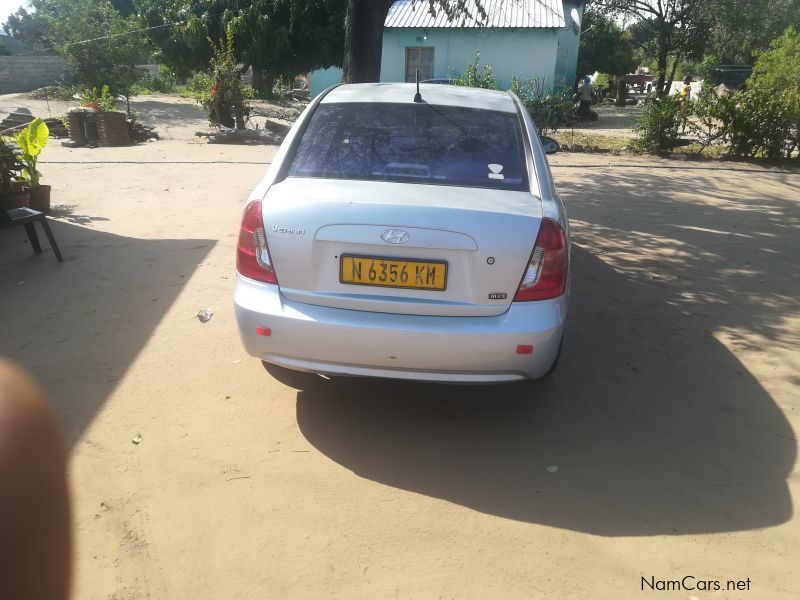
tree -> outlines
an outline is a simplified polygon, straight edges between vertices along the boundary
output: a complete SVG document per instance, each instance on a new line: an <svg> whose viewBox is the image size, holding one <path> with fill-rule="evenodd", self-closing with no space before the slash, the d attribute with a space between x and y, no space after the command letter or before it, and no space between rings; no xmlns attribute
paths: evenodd
<svg viewBox="0 0 800 600"><path fill-rule="evenodd" d="M23 7L8 17L4 25L4 29L7 33L20 41L28 49L32 51L43 51L48 48L49 30L48 21L41 10L43 5L40 0L33 0L31 4L35 10L31 11Z"/></svg>
<svg viewBox="0 0 800 600"><path fill-rule="evenodd" d="M189 0L135 0L135 10L141 26L147 29L146 35L155 49L157 61L169 67L178 77L187 77L193 72L207 70L210 64L215 45L225 37L226 21L232 18L233 12L228 7L231 3L226 0L207 0L203 2L193 2Z"/></svg>
<svg viewBox="0 0 800 600"><path fill-rule="evenodd" d="M289 77L318 68L341 65L344 39L344 0L238 0L234 5L228 0L207 0L201 3L190 0L134 0L142 24L152 29L147 34L158 50L158 59L170 67L180 76L185 76L194 71L206 69L211 58L213 45L220 41L229 27L232 32L237 59L247 67L252 65L254 87L265 95L271 94L273 81L278 77ZM180 21L180 26L170 25Z"/></svg>
<svg viewBox="0 0 800 600"><path fill-rule="evenodd" d="M623 15L647 23L653 35L655 49L658 78L655 88L658 97L662 97L668 90L667 72L669 59L673 58L673 68L669 83L674 75L676 66L681 57L700 55L708 32L709 23L707 11L703 10L706 0L596 0L597 7L611 15Z"/></svg>
<svg viewBox="0 0 800 600"><path fill-rule="evenodd" d="M344 39L344 4L339 0L294 1L286 0L252 0L252 4L230 20L230 24L242 61L253 66L253 83L257 91L271 95L275 77L292 78L299 73L341 64Z"/></svg>
<svg viewBox="0 0 800 600"><path fill-rule="evenodd" d="M631 35L623 30L611 19L600 13L588 9L584 16L583 25L583 32L581 36L576 73L579 78L597 71L615 76L622 76L628 74L635 68L634 51Z"/></svg>
<svg viewBox="0 0 800 600"><path fill-rule="evenodd" d="M708 3L706 10L712 25L710 29L708 52L718 64L752 64L757 54L768 49L772 40L781 36L788 25L800 29L800 0L714 0Z"/></svg>
<svg viewBox="0 0 800 600"><path fill-rule="evenodd" d="M350 83L377 82L380 77L384 23L389 10L395 0L347 0L343 65L343 82ZM429 11L434 15L439 9L452 19L470 11L470 0L411 0L420 4L420 10L426 4ZM475 14L470 15L480 21L486 19L487 15L481 0L475 0Z"/></svg>
<svg viewBox="0 0 800 600"><path fill-rule="evenodd" d="M139 75L135 66L145 60L148 51L145 39L138 30L138 23L131 17L123 17L109 0L32 0L33 12L22 9L8 19L5 29L31 48L45 50L54 49L68 62L78 83L86 87L99 89L106 84L114 95L128 96Z"/></svg>

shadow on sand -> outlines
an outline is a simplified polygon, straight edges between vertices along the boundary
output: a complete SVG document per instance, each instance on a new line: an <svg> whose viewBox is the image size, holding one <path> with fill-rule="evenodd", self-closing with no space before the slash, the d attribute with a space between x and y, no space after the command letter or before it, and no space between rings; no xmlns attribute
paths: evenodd
<svg viewBox="0 0 800 600"><path fill-rule="evenodd" d="M33 255L23 229L4 231L0 241L0 354L22 364L46 387L69 446L73 445L96 415L137 356L194 271L214 245L216 241L195 239L161 240L127 238L59 221L51 221L52 229L66 261L59 266L46 244L42 255ZM66 218L78 224L96 217L77 217L67 210Z"/></svg>
<svg viewBox="0 0 800 600"><path fill-rule="evenodd" d="M610 176L598 194L584 194L574 186L561 186L573 216L585 224L576 227L570 321L561 364L554 378L528 387L453 387L351 379L311 382L297 396L297 419L303 434L320 452L364 478L460 504L491 515L606 536L672 535L743 530L773 526L792 518L792 502L786 481L795 461L797 439L779 406L735 356L712 335L718 330L739 327L776 339L779 333L769 324L797 309L797 303L782 296L796 281L791 279L771 298L743 289L739 297L728 291L738 283L733 269L747 256L751 272L766 273L778 252L797 257L796 236L784 224L797 216L796 204L767 199L787 214L764 215L755 226L768 237L731 238L691 228L734 227L740 211L683 201L662 192L675 175L651 176L646 187ZM645 266L664 276L655 279L621 265L616 270L595 254L603 252L602 238L612 245L636 244L640 233L681 247L678 262L659 263L658 255L644 256ZM638 212L622 232L613 225L624 217L607 207L629 205ZM603 202L603 195L631 195L622 202ZM760 258L756 247L770 247ZM556 473L546 471L551 464L560 466ZM696 292L686 300L686 287Z"/></svg>

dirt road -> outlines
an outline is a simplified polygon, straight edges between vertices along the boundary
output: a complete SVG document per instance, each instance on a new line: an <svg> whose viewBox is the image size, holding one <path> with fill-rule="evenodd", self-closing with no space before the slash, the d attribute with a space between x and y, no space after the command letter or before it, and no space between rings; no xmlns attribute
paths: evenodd
<svg viewBox="0 0 800 600"><path fill-rule="evenodd" d="M622 599L648 597L661 580L720 580L723 591L683 590L655 594L660 598L731 598L779 600L798 597L800 525L792 510L799 490L796 462L800 373L800 284L796 262L800 252L800 175L727 165L696 169L687 163L556 155L552 167L572 220L574 244L573 295L565 350L557 377L525 395L515 389L447 387L356 380L324 382L299 391L272 380L257 361L244 355L236 335L231 298L237 228L243 201L275 151L270 147L226 147L164 140L136 148L84 150L48 149L42 168L58 206L54 228L66 260L59 266L49 252L34 258L21 230L0 234L0 352L24 364L47 387L70 447L77 553L75 598L83 600L326 598ZM749 591L724 591L727 580L748 580ZM215 315L203 325L193 315L209 306Z"/></svg>

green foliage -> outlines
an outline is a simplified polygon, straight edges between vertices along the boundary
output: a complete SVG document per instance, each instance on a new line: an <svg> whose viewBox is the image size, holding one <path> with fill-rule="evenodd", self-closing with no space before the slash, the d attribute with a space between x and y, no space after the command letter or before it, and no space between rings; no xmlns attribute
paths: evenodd
<svg viewBox="0 0 800 600"><path fill-rule="evenodd" d="M138 32L139 26L134 17L123 17L109 0L31 0L32 12L22 9L8 19L6 29L32 48L54 48L69 64L79 85L86 87L101 87L107 84L114 96L129 96L132 86L138 77L135 65L145 60L148 50L144 36Z"/></svg>
<svg viewBox="0 0 800 600"><path fill-rule="evenodd" d="M573 106L570 91L552 92L545 78L532 78L525 80L521 80L513 76L511 89L519 98L530 114L539 131L543 135L554 133L560 128L572 122Z"/></svg>
<svg viewBox="0 0 800 600"><path fill-rule="evenodd" d="M188 77L193 72L207 70L214 52L214 47L228 32L233 36L237 61L253 67L255 80L262 82L263 92L271 92L271 82L276 78L341 64L344 41L344 19L346 3L341 0L205 0L135 0L140 22L144 27L159 27L146 33L156 48L159 62L167 65L180 77ZM171 22L182 22L180 27L160 27Z"/></svg>
<svg viewBox="0 0 800 600"><path fill-rule="evenodd" d="M632 72L636 65L634 59L634 47L631 34L623 31L613 20L596 11L588 10L584 16L576 73L579 80L585 75L592 74L597 71L618 76Z"/></svg>
<svg viewBox="0 0 800 600"><path fill-rule="evenodd" d="M593 87L598 90L603 90L608 88L611 82L611 77L606 73L600 72L594 80Z"/></svg>
<svg viewBox="0 0 800 600"><path fill-rule="evenodd" d="M18 158L19 151L16 147L12 138L0 137L0 193L7 193L11 191L13 182L17 180L19 172L23 167Z"/></svg>
<svg viewBox="0 0 800 600"><path fill-rule="evenodd" d="M739 157L751 157L762 156L774 159L791 156L795 149L800 148L800 35L789 27L782 36L773 42L771 49L760 54L746 88L729 95L717 96L709 90L704 90L691 105L692 116L689 122L689 131L697 139L702 151L711 144L718 143L726 145L730 156Z"/></svg>
<svg viewBox="0 0 800 600"><path fill-rule="evenodd" d="M800 0L709 0L705 6L712 24L708 32L706 53L714 57L721 64L752 64L758 53L768 49L772 40L780 36L787 26L791 25L800 29Z"/></svg>
<svg viewBox="0 0 800 600"><path fill-rule="evenodd" d="M715 69L721 64L719 58L713 55L705 55L695 66L694 73L694 77L705 82L712 82L715 76Z"/></svg>
<svg viewBox="0 0 800 600"><path fill-rule="evenodd" d="M636 147L645 152L659 153L665 153L674 149L679 144L679 130L684 120L683 103L677 96L664 96L666 97L648 99L643 105L640 116L634 120L634 129L638 134L639 138L635 142Z"/></svg>
<svg viewBox="0 0 800 600"><path fill-rule="evenodd" d="M648 40L639 44L639 48L647 51L637 53L636 59L640 64L653 60L658 74L656 92L659 97L667 92L666 86L670 61L682 59L699 59L707 42L710 19L705 8L710 0L595 0L595 9L613 18L622 15L637 21L636 30L631 32L633 40Z"/></svg>
<svg viewBox="0 0 800 600"><path fill-rule="evenodd" d="M31 187L35 187L39 185L39 181L41 174L37 169L37 164L39 156L42 150L47 144L49 137L49 130L46 124L42 119L37 117L23 129L16 134L16 142L20 152L18 157L23 166L21 173L23 179L29 182Z"/></svg>
<svg viewBox="0 0 800 600"><path fill-rule="evenodd" d="M219 124L229 127L244 128L244 116L249 113L249 100L255 97L252 88L244 83L236 65L233 38L230 34L214 46L214 53L211 60L210 72L207 77L194 77L192 84L195 88L198 100L208 114L209 120L212 124Z"/></svg>
<svg viewBox="0 0 800 600"><path fill-rule="evenodd" d="M133 87L132 91L134 95L146 94L169 93L175 92L177 88L177 80L170 70L162 66L157 73L147 72L137 80Z"/></svg>
<svg viewBox="0 0 800 600"><path fill-rule="evenodd" d="M473 62L466 62L464 72L460 74L455 74L452 70L448 77L453 85L481 88L490 89L500 89L499 84L494 74L492 64L486 64L481 67L479 63L479 52L476 48L474 52Z"/></svg>
<svg viewBox="0 0 800 600"><path fill-rule="evenodd" d="M727 120L731 112L731 96L718 96L710 86L705 86L691 102L690 117L687 121L687 128L689 135L697 140L701 152L716 142L721 141L725 134L725 130L721 127Z"/></svg>
<svg viewBox="0 0 800 600"><path fill-rule="evenodd" d="M748 82L749 92L756 96L755 100L767 103L772 106L771 111L774 119L771 124L777 138L783 136L786 147L787 156L796 148L800 149L800 32L789 26L782 36L772 42L770 49L759 54ZM775 152L779 146L778 139L775 139L764 147L768 155ZM771 102L765 102L767 97Z"/></svg>
<svg viewBox="0 0 800 600"><path fill-rule="evenodd" d="M5 41L1 37L0 39L0 56L6 56L11 55L11 51L8 47Z"/></svg>
<svg viewBox="0 0 800 600"><path fill-rule="evenodd" d="M210 74L206 72L199 72L191 75L183 86L178 86L179 93L184 96L195 99L201 106L205 106L210 103L212 98L211 91L214 85L214 81Z"/></svg>
<svg viewBox="0 0 800 600"><path fill-rule="evenodd" d="M80 103L82 107L86 107L92 109L106 111L115 111L117 102L115 97L111 94L108 85L102 85L100 93L96 87L87 87L81 90L80 95Z"/></svg>

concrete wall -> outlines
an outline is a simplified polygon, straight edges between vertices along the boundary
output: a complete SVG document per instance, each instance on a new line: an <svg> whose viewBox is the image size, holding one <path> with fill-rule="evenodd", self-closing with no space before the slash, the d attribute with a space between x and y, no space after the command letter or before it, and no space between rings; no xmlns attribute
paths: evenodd
<svg viewBox="0 0 800 600"><path fill-rule="evenodd" d="M575 83L576 77L586 75L576 73L580 36L580 31L576 32L571 26L571 10L576 9L582 23L585 2L581 1L564 1L563 6L567 26L558 33L558 52L555 79L555 88L562 88L571 89Z"/></svg>
<svg viewBox="0 0 800 600"><path fill-rule="evenodd" d="M60 56L18 56L0 56L0 94L27 92L42 87L72 82L72 75L66 63Z"/></svg>
<svg viewBox="0 0 800 600"><path fill-rule="evenodd" d="M381 81L405 81L405 47L434 47L434 78L447 78L451 70L457 74L463 72L467 63L473 61L474 51L478 50L480 54L480 65L491 64L501 87L509 88L513 74L525 79L533 76L544 77L552 85L554 75L558 35L557 29L499 29L477 29L388 29L384 31L382 58Z"/></svg>

